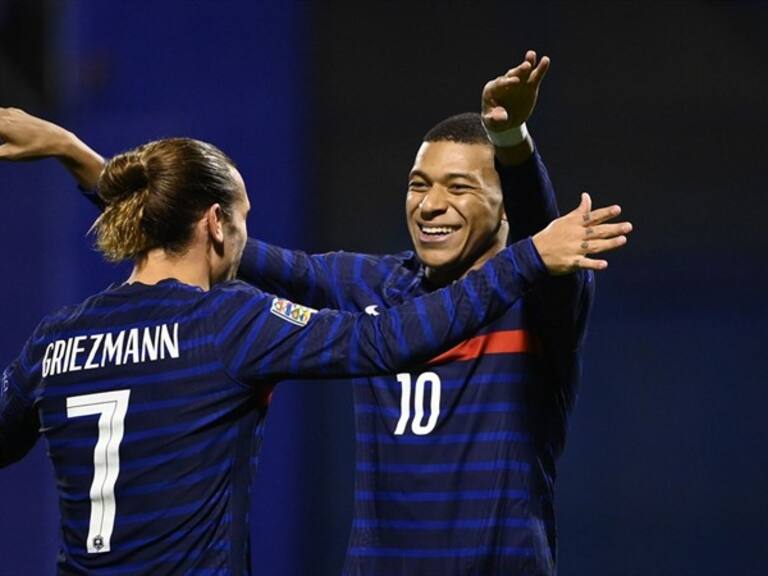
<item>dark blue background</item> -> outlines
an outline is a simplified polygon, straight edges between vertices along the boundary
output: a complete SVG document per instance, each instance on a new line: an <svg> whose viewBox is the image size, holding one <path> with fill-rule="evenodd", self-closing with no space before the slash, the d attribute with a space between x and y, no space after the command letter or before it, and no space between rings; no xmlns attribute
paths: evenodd
<svg viewBox="0 0 768 576"><path fill-rule="evenodd" d="M758 2L605 3L360 4L149 1L125 2L37 2L49 11L42 31L48 63L41 99L0 86L1 105L19 105L66 124L106 155L157 137L183 135L215 142L234 158L245 177L254 207L249 233L291 247L389 252L409 247L402 214L405 179L422 134L445 115L477 108L482 83L517 63L529 46L552 56L553 64L530 128L548 164L564 207L575 206L579 190L588 189L598 203L620 202L636 226L630 247L612 257L609 271L601 275L586 356L586 374L559 480L560 575L762 575L768 501L768 453L763 419L768 377L763 353L767 305L764 165L768 80L764 68L768 6ZM350 518L353 452L351 394L344 383L306 382L281 385L274 400L252 508L254 565L262 575L339 575ZM0 166L1 240L6 247L0 268L0 363L10 362L43 313L78 300L125 275L125 270L101 263L84 234L95 215L54 160ZM0 472L0 576L51 574L57 546L57 510L51 472L41 443L22 463ZM0 0L0 27L8 22L14 0ZM7 51L0 51L0 72L13 65Z"/></svg>

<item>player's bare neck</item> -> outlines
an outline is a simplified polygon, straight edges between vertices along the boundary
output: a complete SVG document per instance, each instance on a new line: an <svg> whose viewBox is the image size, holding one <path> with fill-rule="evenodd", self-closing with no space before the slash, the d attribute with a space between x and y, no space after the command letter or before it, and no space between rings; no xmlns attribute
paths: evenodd
<svg viewBox="0 0 768 576"><path fill-rule="evenodd" d="M181 255L169 253L162 249L156 249L150 251L136 262L132 273L127 282L132 283L138 282L147 285L154 285L166 279L175 279L185 284L199 287L206 291L210 289L210 275L205 260L195 257L194 253L187 252Z"/></svg>

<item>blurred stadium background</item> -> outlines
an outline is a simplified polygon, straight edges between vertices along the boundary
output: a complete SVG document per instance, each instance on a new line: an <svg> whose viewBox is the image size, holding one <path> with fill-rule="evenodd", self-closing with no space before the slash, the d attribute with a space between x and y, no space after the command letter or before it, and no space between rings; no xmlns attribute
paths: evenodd
<svg viewBox="0 0 768 576"><path fill-rule="evenodd" d="M66 125L106 156L158 136L189 136L217 143L238 162L252 198L251 234L278 244L310 250L398 251L409 247L402 209L407 173L423 133L444 116L477 108L483 83L519 61L528 47L554 61L530 127L552 174L563 210L575 206L580 190L590 191L597 203L620 202L636 228L628 248L612 256L610 270L600 276L586 359L586 376L560 471L558 495L560 576L764 575L768 471L765 344L767 319L765 136L768 131L767 4L763 2L594 2L372 3L188 1L0 0L0 106L16 106ZM255 573L266 576L340 574L351 513L353 426L350 388L343 383L300 382L283 385L275 395L251 511ZM126 270L102 263L84 236L95 214L59 165L51 161L0 166L2 228L0 363L10 362L42 315L123 278ZM58 541L56 493L42 441L24 462L0 472L0 576L52 574Z"/></svg>

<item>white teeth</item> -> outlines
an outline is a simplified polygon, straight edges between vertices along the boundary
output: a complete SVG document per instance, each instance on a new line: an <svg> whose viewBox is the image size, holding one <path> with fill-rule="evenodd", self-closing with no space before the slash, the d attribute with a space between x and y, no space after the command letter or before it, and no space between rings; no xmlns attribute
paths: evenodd
<svg viewBox="0 0 768 576"><path fill-rule="evenodd" d="M449 234L454 231L451 227L432 227L422 226L422 231L427 234Z"/></svg>

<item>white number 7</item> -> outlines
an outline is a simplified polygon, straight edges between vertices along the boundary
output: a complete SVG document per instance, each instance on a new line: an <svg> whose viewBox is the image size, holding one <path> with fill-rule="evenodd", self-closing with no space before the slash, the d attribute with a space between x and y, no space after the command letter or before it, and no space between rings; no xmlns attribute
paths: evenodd
<svg viewBox="0 0 768 576"><path fill-rule="evenodd" d="M110 543L115 521L116 507L114 489L119 473L120 466L119 449L124 433L124 423L130 396L130 389L76 396L67 398L67 417L72 418L96 414L100 415L98 423L99 433L94 452L94 476L90 491L91 509L89 531L87 539L87 553L102 553L109 552L111 548Z"/></svg>

